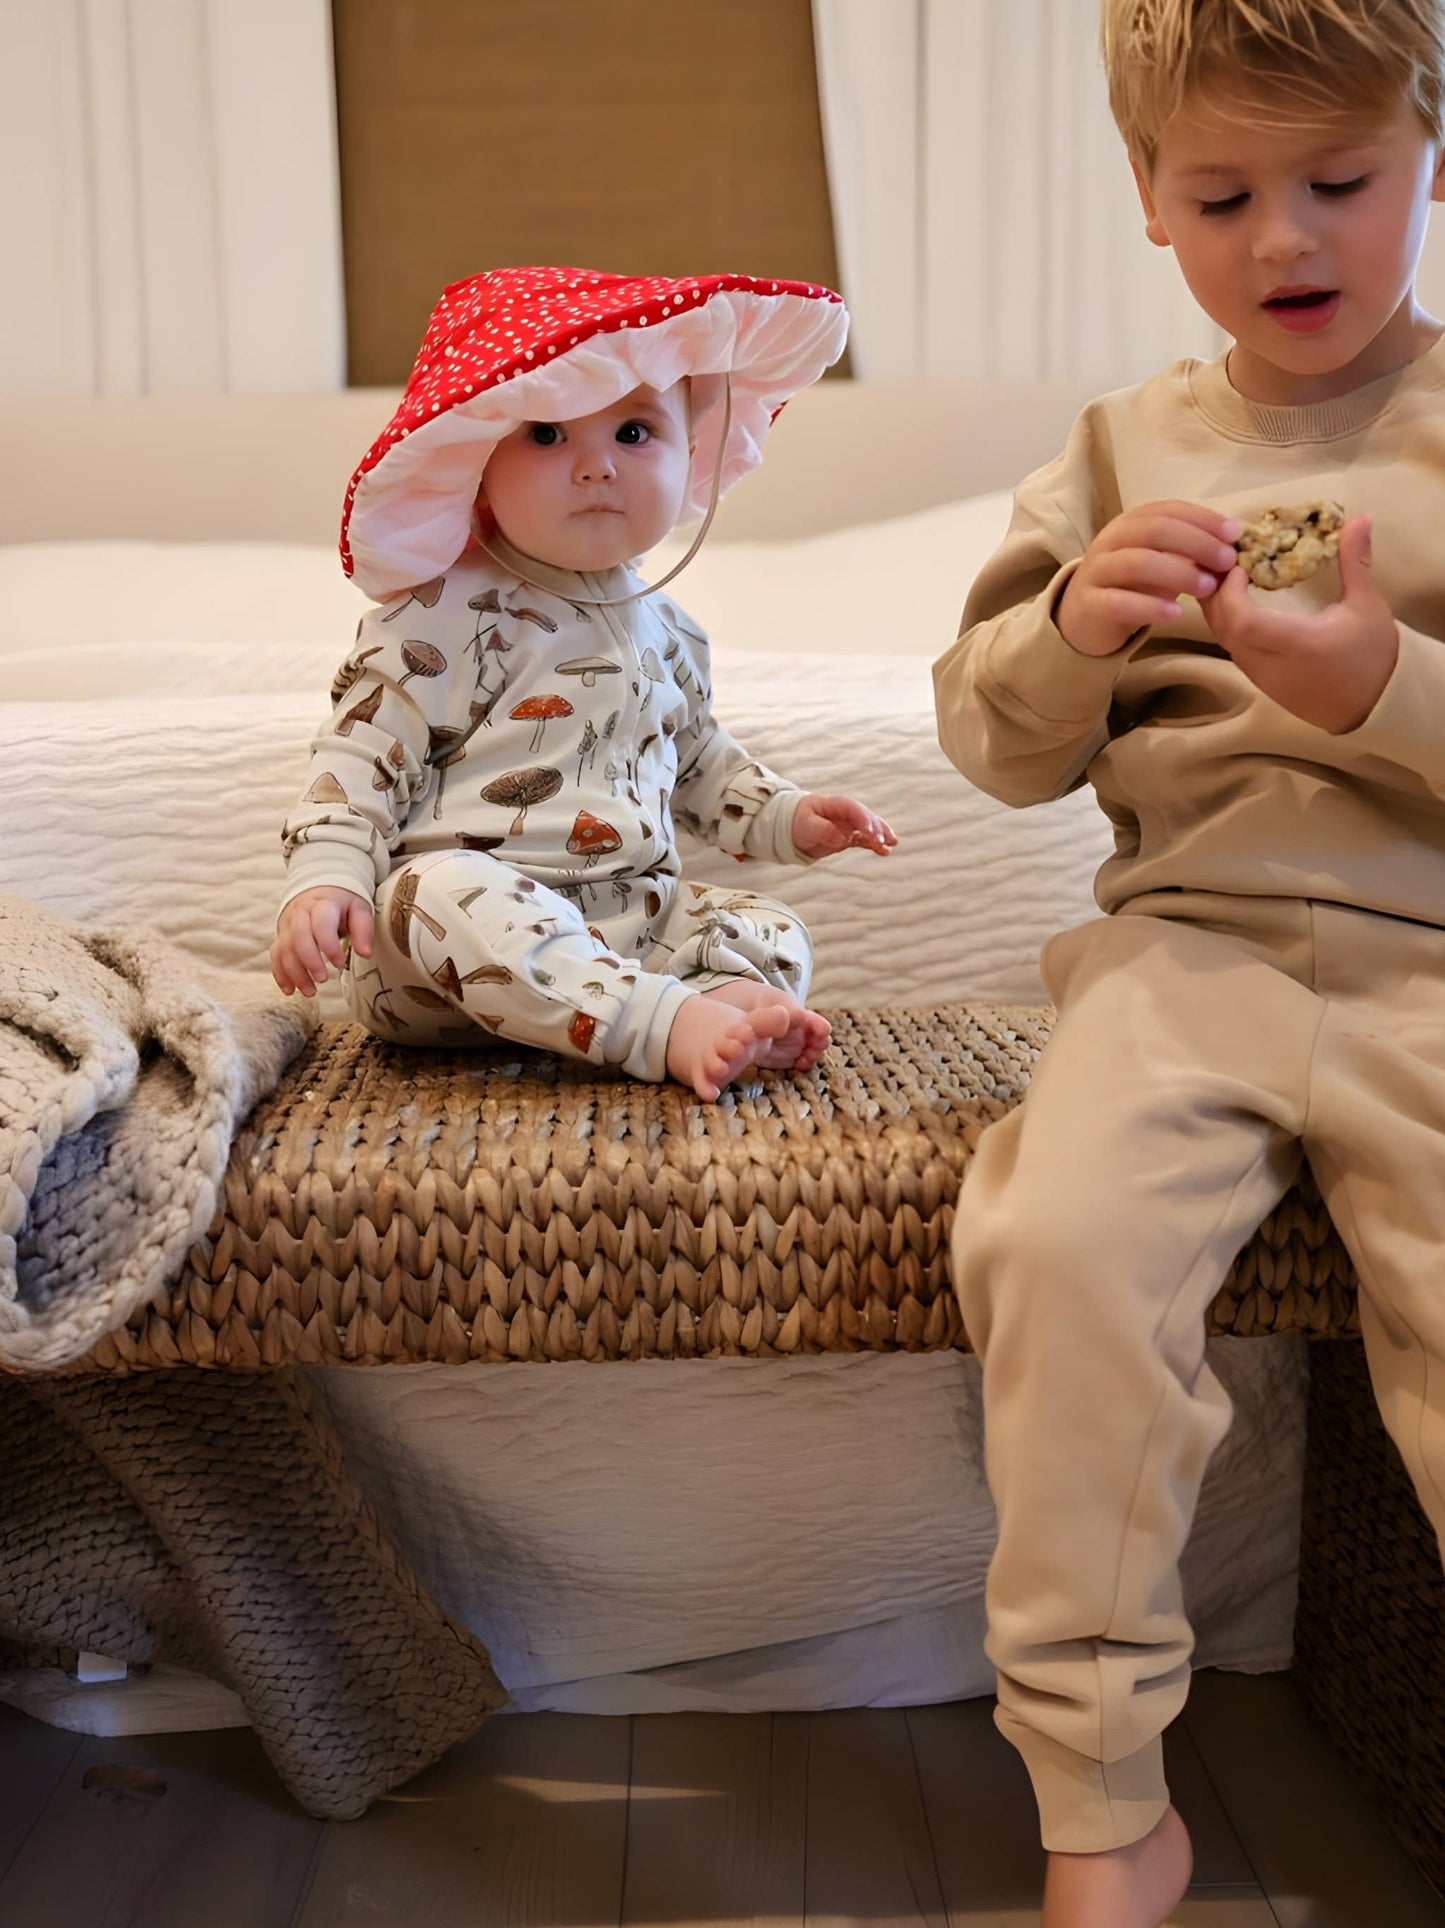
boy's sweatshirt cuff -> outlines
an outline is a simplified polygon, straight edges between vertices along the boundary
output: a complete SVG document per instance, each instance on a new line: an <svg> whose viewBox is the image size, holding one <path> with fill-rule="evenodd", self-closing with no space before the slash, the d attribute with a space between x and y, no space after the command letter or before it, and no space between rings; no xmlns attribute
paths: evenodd
<svg viewBox="0 0 1445 1928"><path fill-rule="evenodd" d="M1439 720L1445 701L1445 644L1399 623L1399 653L1393 673L1370 714L1356 730L1341 734L1341 739L1412 772L1434 785L1445 781L1445 753Z"/></svg>
<svg viewBox="0 0 1445 1928"><path fill-rule="evenodd" d="M1057 627L1052 612L1078 564L1076 560L1062 567L1040 595L1015 609L996 632L989 648L984 676L991 690L1008 698L1032 718L1049 723L1087 724L1107 709L1114 688L1133 653L1132 643L1105 657L1092 656L1071 647Z"/></svg>

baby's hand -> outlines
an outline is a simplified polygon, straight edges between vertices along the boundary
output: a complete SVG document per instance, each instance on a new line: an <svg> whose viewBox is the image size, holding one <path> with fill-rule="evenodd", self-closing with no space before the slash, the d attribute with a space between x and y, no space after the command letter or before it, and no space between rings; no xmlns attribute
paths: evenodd
<svg viewBox="0 0 1445 1928"><path fill-rule="evenodd" d="M897 837L882 819L859 803L846 797L806 794L799 800L792 822L792 837L797 849L809 858L820 858L853 847L868 848L885 857L897 841Z"/></svg>
<svg viewBox="0 0 1445 1928"><path fill-rule="evenodd" d="M1243 525L1203 506L1167 500L1126 511L1107 524L1090 545L1058 601L1054 621L1072 648L1087 655L1104 656L1120 650L1139 630L1157 621L1177 619L1182 612L1178 597L1186 593L1203 599L1213 594L1237 559L1233 544Z"/></svg>
<svg viewBox="0 0 1445 1928"><path fill-rule="evenodd" d="M284 905L269 958L277 986L289 996L294 990L309 998L328 979L327 959L340 970L345 962L341 936L348 935L352 948L363 958L371 957L374 928L373 908L359 895L339 887L323 886L304 891Z"/></svg>
<svg viewBox="0 0 1445 1928"><path fill-rule="evenodd" d="M1357 729L1370 715L1395 670L1400 638L1392 611L1372 579L1370 519L1362 515L1345 524L1339 535L1338 561L1342 591L1340 599L1323 610L1308 612L1264 605L1250 596L1243 568L1233 570L1203 609L1212 632L1244 673L1267 696L1300 719L1334 735Z"/></svg>

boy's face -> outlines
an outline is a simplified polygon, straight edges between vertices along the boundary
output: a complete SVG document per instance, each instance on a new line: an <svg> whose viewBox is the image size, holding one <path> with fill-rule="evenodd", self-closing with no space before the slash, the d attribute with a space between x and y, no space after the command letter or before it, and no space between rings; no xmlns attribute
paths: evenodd
<svg viewBox="0 0 1445 1928"><path fill-rule="evenodd" d="M561 423L528 422L499 443L486 466L481 494L503 537L523 554L560 568L601 572L646 552L676 525L686 492L690 461L688 408L685 382L660 392L643 385L605 409Z"/></svg>
<svg viewBox="0 0 1445 1928"><path fill-rule="evenodd" d="M1283 375L1285 392L1271 397L1267 380L1260 398L1287 399L1291 380L1306 388L1343 371L1353 377L1342 388L1390 371L1421 351L1411 340L1421 320L1413 300L1413 284L1431 200L1444 198L1440 152L1408 102L1387 119L1353 119L1311 128L1270 122L1268 100L1233 109L1197 101L1182 108L1163 129L1149 178L1136 171L1151 241L1173 247L1186 281L1199 304L1237 343L1230 370L1247 393L1250 374Z"/></svg>

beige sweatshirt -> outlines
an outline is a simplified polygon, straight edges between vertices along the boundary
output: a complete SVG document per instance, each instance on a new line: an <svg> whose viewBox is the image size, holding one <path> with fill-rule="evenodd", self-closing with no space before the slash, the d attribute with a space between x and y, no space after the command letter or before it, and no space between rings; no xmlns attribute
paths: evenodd
<svg viewBox="0 0 1445 1928"><path fill-rule="evenodd" d="M1291 408L1253 404L1231 389L1223 362L1183 361L1136 388L1099 398L1082 413L1061 456L1020 485L1008 537L974 582L958 641L934 668L941 742L952 762L982 790L1019 807L1057 797L1088 780L1115 829L1115 851L1096 878L1096 897L1106 912L1147 891L1178 889L1319 898L1445 925L1445 543L1445 341L1405 369L1331 402ZM1100 529L1124 509L1169 497L1192 501L1247 520L1269 505L1296 506L1327 497L1373 517L1374 573L1400 624L1399 664L1372 713L1356 731L1333 736L1295 718L1257 690L1213 640L1197 604L1186 598L1180 619L1145 631L1116 655L1096 659L1071 649L1050 617L1068 573ZM1272 596L1316 607L1339 596L1338 572L1330 565L1308 583Z"/></svg>

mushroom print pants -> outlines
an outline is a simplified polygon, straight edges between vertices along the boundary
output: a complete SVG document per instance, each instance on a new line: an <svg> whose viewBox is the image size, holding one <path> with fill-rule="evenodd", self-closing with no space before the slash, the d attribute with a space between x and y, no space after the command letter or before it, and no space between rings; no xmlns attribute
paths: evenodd
<svg viewBox="0 0 1445 1928"><path fill-rule="evenodd" d="M760 896L690 884L667 874L629 876L609 884L548 887L484 852L458 851L419 856L393 871L378 891L373 958L350 957L342 985L353 1016L380 1038L419 1045L472 1044L492 1035L659 1082L666 1076L666 1044L678 1006L687 997L738 976L806 997L813 949L805 928L789 909Z"/></svg>

